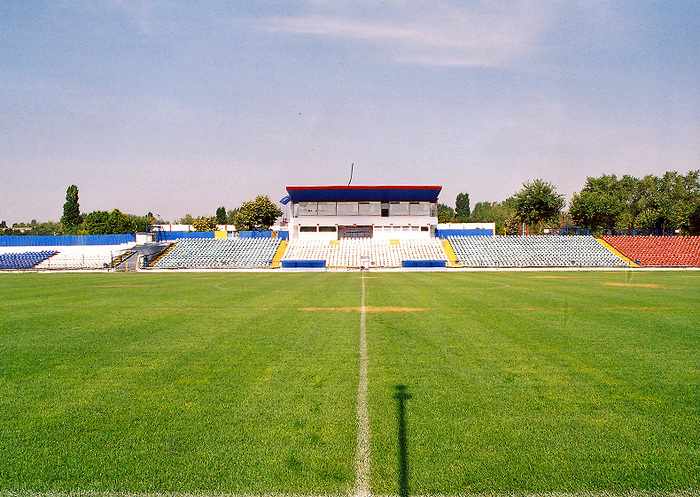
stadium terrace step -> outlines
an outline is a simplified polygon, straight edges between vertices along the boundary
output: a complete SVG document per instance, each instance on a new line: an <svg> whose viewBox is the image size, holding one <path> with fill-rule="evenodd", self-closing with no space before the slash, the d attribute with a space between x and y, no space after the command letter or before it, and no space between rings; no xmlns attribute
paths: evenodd
<svg viewBox="0 0 700 497"><path fill-rule="evenodd" d="M629 267L626 262L606 248L593 237L573 235L574 236L469 236L447 237L460 265L468 267Z"/></svg>
<svg viewBox="0 0 700 497"><path fill-rule="evenodd" d="M604 240L625 256L634 261L639 261L640 266L679 267L700 267L700 236L602 236Z"/></svg>
<svg viewBox="0 0 700 497"><path fill-rule="evenodd" d="M366 238L351 238L347 239L328 241L295 241L291 242L282 261L325 261L328 268L358 268L362 267L399 268L403 266L403 261L444 261L448 260L439 239L400 240L402 241L382 240Z"/></svg>
<svg viewBox="0 0 700 497"><path fill-rule="evenodd" d="M261 268L270 267L280 245L280 239L264 238L209 238L203 239L190 238L177 241L174 246L150 267L165 269L190 268Z"/></svg>

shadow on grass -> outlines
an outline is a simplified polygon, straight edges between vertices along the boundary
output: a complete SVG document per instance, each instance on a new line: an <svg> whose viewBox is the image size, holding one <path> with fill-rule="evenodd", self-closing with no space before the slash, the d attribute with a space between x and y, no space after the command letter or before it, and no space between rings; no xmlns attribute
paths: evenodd
<svg viewBox="0 0 700 497"><path fill-rule="evenodd" d="M399 497L408 497L409 493L409 484L408 443L407 438L405 402L413 396L408 393L406 385L395 385L396 391L394 397L397 401L398 438L398 455Z"/></svg>

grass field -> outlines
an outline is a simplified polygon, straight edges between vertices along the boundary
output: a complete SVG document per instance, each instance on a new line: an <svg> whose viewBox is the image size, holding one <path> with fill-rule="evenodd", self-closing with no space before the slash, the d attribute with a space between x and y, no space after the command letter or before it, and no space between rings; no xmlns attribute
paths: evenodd
<svg viewBox="0 0 700 497"><path fill-rule="evenodd" d="M344 494L352 491L355 480L361 294L364 280L371 438L371 490L373 494L398 494L397 385L407 385L406 419L410 489L412 494L672 491L700 492L700 272L461 272L359 273L201 273L142 274L0 274L0 492L146 492Z"/></svg>

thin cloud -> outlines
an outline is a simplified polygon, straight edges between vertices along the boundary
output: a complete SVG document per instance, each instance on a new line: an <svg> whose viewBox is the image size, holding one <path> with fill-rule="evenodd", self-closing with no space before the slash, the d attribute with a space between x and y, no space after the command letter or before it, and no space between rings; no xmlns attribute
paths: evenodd
<svg viewBox="0 0 700 497"><path fill-rule="evenodd" d="M393 8L357 9L358 13L349 13L347 7L340 12L329 9L315 9L321 12L311 12L295 17L280 17L269 19L266 25L271 32L324 37L349 40L365 44L383 57L400 63L442 66L501 66L514 59L527 55L536 49L538 38L548 24L549 10L544 4L527 2L512 2L507 9L493 7L493 4L485 4L478 8L460 8L444 2L399 3Z"/></svg>

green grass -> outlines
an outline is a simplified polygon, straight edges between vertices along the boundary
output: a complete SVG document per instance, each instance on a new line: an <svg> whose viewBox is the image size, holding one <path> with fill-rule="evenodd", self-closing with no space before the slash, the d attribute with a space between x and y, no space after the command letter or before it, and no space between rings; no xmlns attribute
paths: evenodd
<svg viewBox="0 0 700 497"><path fill-rule="evenodd" d="M352 487L355 444L359 313L336 310L360 305L360 273L210 273L108 274L0 274L0 491L74 492L345 493ZM407 420L411 493L416 494L499 492L601 492L700 490L700 272L619 272L369 273L366 280L366 305L376 307L367 317L373 494L397 494L397 430L395 385L408 385ZM395 307L421 308L412 313Z"/></svg>
<svg viewBox="0 0 700 497"><path fill-rule="evenodd" d="M561 492L699 489L700 481L700 274L636 273L628 283L626 273L470 273L439 275L419 273L404 275L386 274L372 281L368 300L381 306L399 300L430 311L369 315L373 436L373 490L377 493L395 492L397 475L395 402L393 396L395 384L406 384L413 396L407 405L411 491L420 494L479 492Z"/></svg>
<svg viewBox="0 0 700 497"><path fill-rule="evenodd" d="M0 283L0 489L160 492L303 492L309 490L343 493L352 477L357 364L356 315L302 312L287 308L294 299L314 305L357 305L360 290L347 277L302 275L39 275L3 275ZM296 293L300 282L305 292L324 286L329 297L318 299Z"/></svg>

